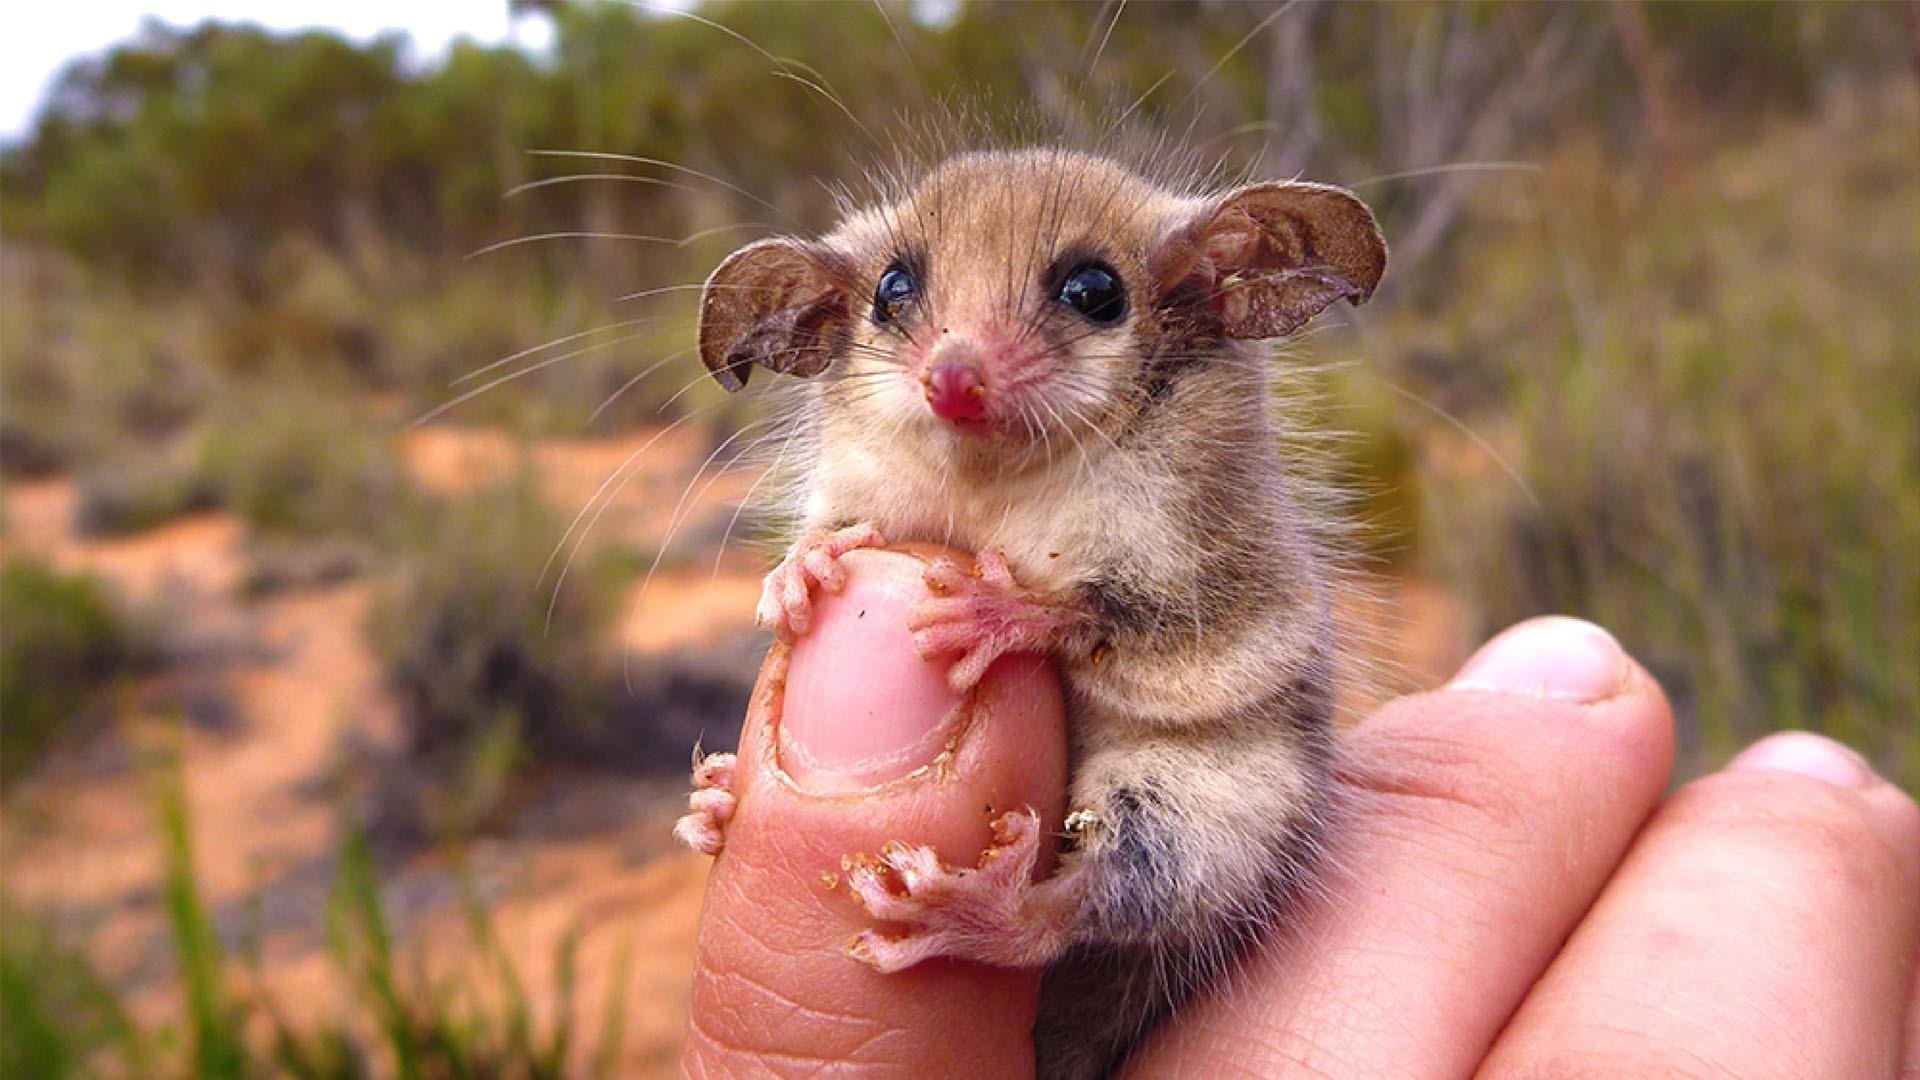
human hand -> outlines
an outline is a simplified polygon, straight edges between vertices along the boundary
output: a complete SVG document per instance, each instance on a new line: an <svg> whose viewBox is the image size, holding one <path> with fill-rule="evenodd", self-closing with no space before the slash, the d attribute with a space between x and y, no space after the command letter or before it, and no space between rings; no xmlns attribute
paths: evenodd
<svg viewBox="0 0 1920 1080"><path fill-rule="evenodd" d="M1603 633L1570 619L1524 623L1484 648L1446 689L1390 703L1343 735L1345 818L1320 889L1238 976L1171 1020L1130 1063L1135 1075L1578 1075L1893 1076L1920 1074L1920 808L1837 744L1806 734L1763 739L1724 769L1663 798L1672 758L1672 720L1658 686ZM1032 805L1057 826L1065 795L1064 727L1057 684L1044 662L1012 657L988 673L972 720L942 724L955 702L936 666L917 661L903 627L919 586L918 564L895 553L850 555L853 580L794 651L784 689L763 680L748 718L735 792L741 799L708 892L684 1065L694 1075L850 1070L921 1075L1015 1076L1032 1070L1029 1037L1039 974L942 960L883 976L850 957L843 946L869 923L833 875L842 856L898 839L931 843L950 862L969 864L988 841L988 809Z"/></svg>

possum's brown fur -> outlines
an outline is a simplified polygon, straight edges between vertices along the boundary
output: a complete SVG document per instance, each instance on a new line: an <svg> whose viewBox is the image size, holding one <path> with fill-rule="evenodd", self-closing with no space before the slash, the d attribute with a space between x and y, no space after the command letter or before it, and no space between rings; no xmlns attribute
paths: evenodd
<svg viewBox="0 0 1920 1080"><path fill-rule="evenodd" d="M732 387L756 365L808 376L785 450L792 516L806 529L874 523L890 542L925 540L972 550L1002 550L1021 584L1078 605L1089 616L1053 650L1068 687L1072 753L1071 806L1099 819L1062 864L1086 882L1071 948L1050 957L1037 1040L1042 1076L1102 1074L1164 1013L1220 972L1295 897L1313 866L1328 791L1335 658L1327 556L1277 447L1272 361L1261 341L1284 336L1335 299L1365 300L1384 269L1385 249L1368 211L1343 191L1304 184L1259 185L1221 192L1168 187L1108 159L1059 149L961 154L815 241L776 239L745 248L717 272L703 303L702 357ZM1048 368L1010 400L1018 416L993 438L959 435L928 410L901 357L944 333L965 333L987 316L1019 321L1045 345ZM1092 327L1048 303L1046 269L1078 252L1099 256L1127 283L1130 313L1114 327ZM875 279L901 259L918 267L925 286L910 316L884 326L868 317Z"/></svg>

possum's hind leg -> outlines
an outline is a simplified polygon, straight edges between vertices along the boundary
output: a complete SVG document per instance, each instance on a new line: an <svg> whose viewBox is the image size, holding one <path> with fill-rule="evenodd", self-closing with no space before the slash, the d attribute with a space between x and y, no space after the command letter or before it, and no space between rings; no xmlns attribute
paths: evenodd
<svg viewBox="0 0 1920 1080"><path fill-rule="evenodd" d="M1033 811L1010 812L995 822L995 842L972 868L949 867L928 847L891 843L877 859L860 855L847 860L851 895L878 919L898 925L897 931L867 930L851 945L852 954L886 972L898 971L933 957L953 957L1012 967L1037 967L1055 959L1075 939L1081 881L1071 868L1037 883L1033 874L1042 851L1040 821Z"/></svg>
<svg viewBox="0 0 1920 1080"><path fill-rule="evenodd" d="M1267 702L1259 716L1237 716L1209 737L1147 736L1090 748L1076 773L1072 802L1099 822L1065 859L1081 868L1089 883L1082 901L1080 942L1046 973L1035 1037L1040 1077L1103 1077L1164 1018L1223 975L1268 928L1284 920L1315 870L1329 791L1330 740L1319 695L1310 693Z"/></svg>
<svg viewBox="0 0 1920 1080"><path fill-rule="evenodd" d="M761 598L756 609L756 624L773 631L780 640L791 643L809 630L811 621L811 592L815 584L835 593L845 586L846 572L837 562L846 553L860 548L885 546L886 541L874 524L862 523L834 530L810 530L799 539L783 561L764 578Z"/></svg>

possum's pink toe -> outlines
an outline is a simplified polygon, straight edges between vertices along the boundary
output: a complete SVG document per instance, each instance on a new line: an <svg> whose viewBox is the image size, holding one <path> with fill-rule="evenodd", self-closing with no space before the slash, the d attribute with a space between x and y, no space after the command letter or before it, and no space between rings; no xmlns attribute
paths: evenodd
<svg viewBox="0 0 1920 1080"><path fill-rule="evenodd" d="M1029 810L1006 814L995 822L995 840L973 867L948 867L929 847L892 843L883 850L878 861L862 855L848 860L850 893L874 918L901 925L899 932L866 931L852 945L852 954L884 971L895 971L935 956L950 956L1009 966L1034 966L1048 962L1071 942L1078 895L1075 880L1058 878L1037 884L1033 879L1041 838L1039 818Z"/></svg>

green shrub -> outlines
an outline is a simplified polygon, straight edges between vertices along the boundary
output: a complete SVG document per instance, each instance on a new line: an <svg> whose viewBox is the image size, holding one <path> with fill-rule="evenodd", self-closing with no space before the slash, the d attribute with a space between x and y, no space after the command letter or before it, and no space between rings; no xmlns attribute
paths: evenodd
<svg viewBox="0 0 1920 1080"><path fill-rule="evenodd" d="M1688 768L1702 768L1774 728L1815 728L1854 744L1908 785L1920 784L1920 576L1920 447L1913 418L1920 407L1920 340L1911 331L1912 298L1920 292L1920 254L1912 228L1860 228L1863 222L1920 221L1920 188L1884 179L1911 156L1908 118L1799 125L1705 163L1690 187L1564 154L1543 176L1542 219L1483 231L1456 291L1475 298L1449 315L1457 355L1490 357L1499 400L1466 418L1493 440L1530 492L1479 453L1452 453L1453 465L1428 468L1425 530L1437 568L1467 603L1481 633L1530 614L1560 610L1604 622L1660 677L1679 711Z"/></svg>
<svg viewBox="0 0 1920 1080"><path fill-rule="evenodd" d="M472 888L465 889L468 938L453 971L431 978L394 937L373 854L363 831L349 818L344 825L325 928L345 1008L331 1016L304 1009L299 1020L288 1016L267 986L259 955L241 950L254 978L242 981L194 870L191 822L177 760L167 760L154 780L164 868L162 886L173 958L183 990L178 1017L151 1030L134 1021L115 991L43 918L0 902L0 1076L13 1077L161 1076L231 1078L274 1075L327 1080L361 1076L559 1078L577 1056L594 1078L615 1076L624 1034L630 952L617 954L592 1045L584 1045L573 983L581 935L576 927L555 946L553 983L540 995L558 1005L544 1022L537 1021L534 992L501 941L491 915Z"/></svg>
<svg viewBox="0 0 1920 1080"><path fill-rule="evenodd" d="M375 430L339 398L324 390L287 384L264 388L231 404L202 442L198 471L228 508L259 530L272 534L312 535L340 532L369 535L383 528L400 510L407 491L391 439Z"/></svg>
<svg viewBox="0 0 1920 1080"><path fill-rule="evenodd" d="M106 1075L143 1076L144 1043L113 991L81 953L65 946L47 926L8 903L0 903L0 1076L54 1079Z"/></svg>
<svg viewBox="0 0 1920 1080"><path fill-rule="evenodd" d="M94 468L79 479L74 528L84 535L117 535L147 530L188 512L209 509L219 504L219 491L193 464L164 457L147 460L127 460L109 468Z"/></svg>
<svg viewBox="0 0 1920 1080"><path fill-rule="evenodd" d="M600 722L614 666L609 630L612 613L598 551L588 549L555 594L553 572L541 573L567 529L538 494L532 478L524 476L503 485L415 511L397 542L394 571L378 595L371 617L370 637L406 714L411 748L420 754L465 753L515 731L537 750ZM557 571L567 558L562 551L552 566Z"/></svg>
<svg viewBox="0 0 1920 1080"><path fill-rule="evenodd" d="M15 560L0 564L0 782L11 782L25 771L55 739L91 717L91 709L122 675L136 667L147 651L141 637L98 582L87 576L65 574L40 564Z"/></svg>
<svg viewBox="0 0 1920 1080"><path fill-rule="evenodd" d="M171 303L162 308L133 296L121 283L90 278L57 253L29 243L0 253L0 403L0 463L9 475L43 474L80 468L107 456L142 457L153 445L178 435L199 416L218 380L197 359L203 336L202 304Z"/></svg>
<svg viewBox="0 0 1920 1080"><path fill-rule="evenodd" d="M599 290L578 281L556 282L545 288L530 288L523 268L473 265L465 272L408 284L404 301L383 305L381 328L389 349L390 377L406 391L409 412L414 416L443 414L457 423L504 425L526 434L569 436L668 421L706 406L738 406L709 381L690 348L695 337L693 296L661 295L641 304L612 305Z"/></svg>

